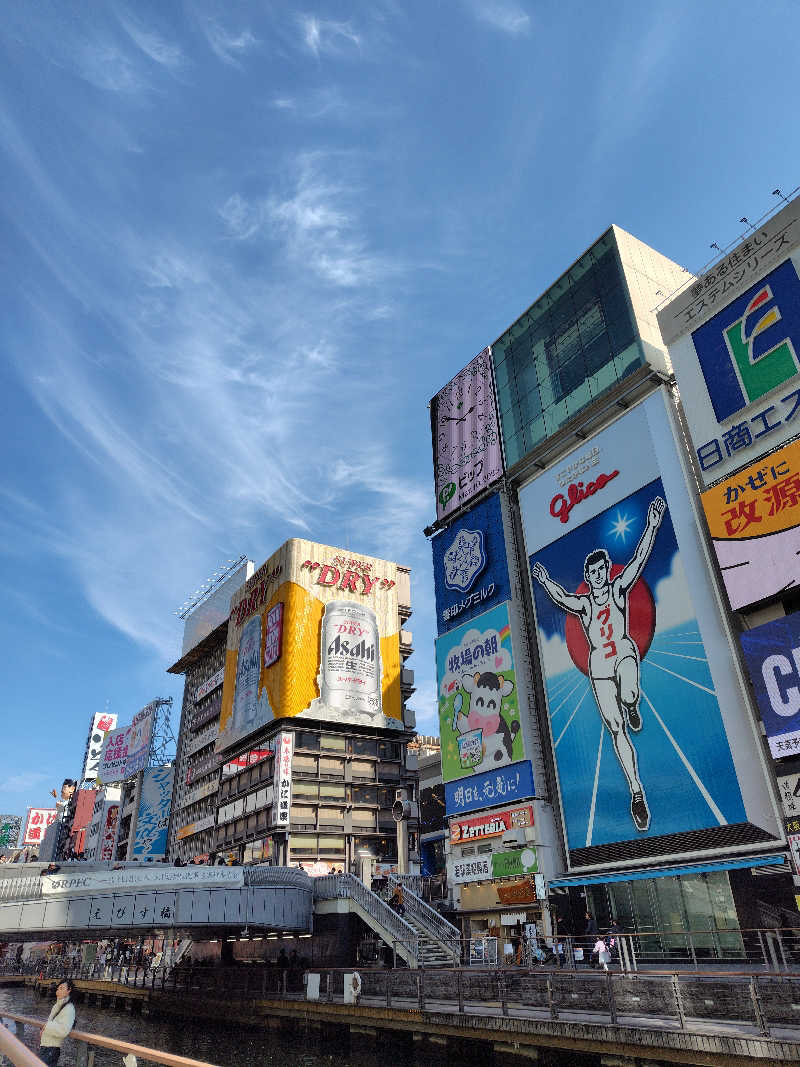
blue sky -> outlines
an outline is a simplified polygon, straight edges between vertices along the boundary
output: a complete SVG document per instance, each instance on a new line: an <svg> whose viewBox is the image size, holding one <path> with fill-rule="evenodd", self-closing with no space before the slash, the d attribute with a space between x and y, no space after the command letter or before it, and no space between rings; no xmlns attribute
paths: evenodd
<svg viewBox="0 0 800 1067"><path fill-rule="evenodd" d="M708 260L711 241L724 246L770 205L772 188L793 189L800 179L794 68L800 13L795 3L581 3L452 0L448 3L139 3L7 4L0 27L0 141L3 150L0 247L3 433L0 518L5 680L0 775L0 812L21 812L78 769L91 713L109 705L125 721L155 695L181 697L182 683L163 671L178 655L181 627L173 611L222 561L246 552L258 564L288 536L299 535L408 563L414 570L414 636L420 728L435 732L434 613L430 551L421 531L434 516L427 400L504 328L613 221L695 271Z"/></svg>

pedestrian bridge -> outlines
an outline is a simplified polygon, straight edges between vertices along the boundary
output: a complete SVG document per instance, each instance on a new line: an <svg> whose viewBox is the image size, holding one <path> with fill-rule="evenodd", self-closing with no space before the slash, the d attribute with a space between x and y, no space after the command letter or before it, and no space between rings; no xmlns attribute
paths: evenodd
<svg viewBox="0 0 800 1067"><path fill-rule="evenodd" d="M311 878L300 868L200 866L175 867L163 864L93 864L65 863L53 874L45 874L45 864L27 864L15 869L0 869L0 941L86 939L87 932L100 938L149 929L185 933L196 938L247 927L258 930L311 933L313 920L313 890Z"/></svg>

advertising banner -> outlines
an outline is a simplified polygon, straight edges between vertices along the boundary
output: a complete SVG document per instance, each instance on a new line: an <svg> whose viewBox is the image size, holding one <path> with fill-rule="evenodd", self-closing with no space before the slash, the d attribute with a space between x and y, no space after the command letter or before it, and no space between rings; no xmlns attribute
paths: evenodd
<svg viewBox="0 0 800 1067"><path fill-rule="evenodd" d="M194 888L214 886L229 888L241 887L244 883L243 867L192 865L176 868L165 865L145 865L141 869L131 868L104 871L65 873L42 876L42 887L44 895L73 893L87 895L98 892L132 889Z"/></svg>
<svg viewBox="0 0 800 1067"><path fill-rule="evenodd" d="M402 728L397 564L298 539L290 539L274 554L233 598L227 639L226 668L217 752L221 752L264 725L281 718L303 717L346 724Z"/></svg>
<svg viewBox="0 0 800 1067"><path fill-rule="evenodd" d="M149 761L153 724L157 704L151 703L136 714L129 728L128 747L128 753L125 768L125 778L129 777L146 767Z"/></svg>
<svg viewBox="0 0 800 1067"><path fill-rule="evenodd" d="M510 599L511 594L500 496L494 494L478 504L432 541L432 547L437 615L437 633L441 634Z"/></svg>
<svg viewBox="0 0 800 1067"><path fill-rule="evenodd" d="M800 817L800 774L794 774L778 776L777 782L782 804L783 812L787 819L792 819Z"/></svg>
<svg viewBox="0 0 800 1067"><path fill-rule="evenodd" d="M437 638L436 645L442 772L445 783L471 775L499 769L525 757L524 752L512 644L508 602Z"/></svg>
<svg viewBox="0 0 800 1067"><path fill-rule="evenodd" d="M777 594L800 583L800 442L794 441L702 494L702 503L731 608L735 610Z"/></svg>
<svg viewBox="0 0 800 1067"><path fill-rule="evenodd" d="M446 815L451 816L480 810L493 804L504 803L511 803L535 796L535 787L530 761L524 760L505 767L498 771L490 771L445 784L445 795Z"/></svg>
<svg viewBox="0 0 800 1067"><path fill-rule="evenodd" d="M222 668L196 689L194 700L194 704L198 703L206 696L222 685L224 681L224 668Z"/></svg>
<svg viewBox="0 0 800 1067"><path fill-rule="evenodd" d="M800 200L795 200L752 233L720 262L685 289L657 315L675 372L682 402L704 481L707 485L766 454L800 432L800 251Z"/></svg>
<svg viewBox="0 0 800 1067"><path fill-rule="evenodd" d="M275 737L276 753L274 764L272 815L271 824L277 828L288 828L290 821L291 800L292 794L292 769L293 743L294 735L290 732L282 732Z"/></svg>
<svg viewBox="0 0 800 1067"><path fill-rule="evenodd" d="M122 782L126 777L126 769L129 747L130 727L126 726L108 732L105 737L97 770L97 777L104 783Z"/></svg>
<svg viewBox="0 0 800 1067"><path fill-rule="evenodd" d="M245 559L225 580L216 585L211 593L188 614L185 620L182 647L182 657L228 619L231 597L253 573L253 563Z"/></svg>
<svg viewBox="0 0 800 1067"><path fill-rule="evenodd" d="M747 822L741 784L745 781L759 819L777 833L777 817L769 797L764 768L741 687L731 671L732 652L723 631L677 451L666 398L659 391L591 439L600 457L590 480L562 484L557 467L542 474L520 490L520 506L530 568L550 725L571 863L581 865L609 857L597 847L627 841L636 856L681 851L672 835Z"/></svg>
<svg viewBox="0 0 800 1067"><path fill-rule="evenodd" d="M792 614L741 633L740 640L748 673L750 677L772 756L778 758L800 752L800 651L800 615Z"/></svg>
<svg viewBox="0 0 800 1067"><path fill-rule="evenodd" d="M535 824L532 805L525 806L508 810L494 811L465 820L451 820L450 825L450 839L452 844L464 844L501 835L513 829L531 827Z"/></svg>
<svg viewBox="0 0 800 1067"><path fill-rule="evenodd" d="M431 400L431 418L437 510L437 519L443 519L503 475L502 454L496 404L491 350L487 347L480 353L443 389Z"/></svg>
<svg viewBox="0 0 800 1067"><path fill-rule="evenodd" d="M117 723L117 716L105 712L94 714L92 724L87 742L83 771L81 781L93 780L97 777L104 739L108 731L113 730Z"/></svg>
<svg viewBox="0 0 800 1067"><path fill-rule="evenodd" d="M133 856L160 858L166 854L168 827L173 785L174 770L172 766L147 768L143 773L134 841Z"/></svg>
<svg viewBox="0 0 800 1067"><path fill-rule="evenodd" d="M21 816L13 815L0 815L0 849L13 849L17 848L20 836L22 825L22 820Z"/></svg>
<svg viewBox="0 0 800 1067"><path fill-rule="evenodd" d="M210 815L186 825L180 828L177 833L177 839L181 840L199 833L204 830L212 828L215 824L215 815Z"/></svg>
<svg viewBox="0 0 800 1067"><path fill-rule="evenodd" d="M30 808L27 813L22 844L23 846L38 845L44 840L46 830L57 818L57 808Z"/></svg>
<svg viewBox="0 0 800 1067"><path fill-rule="evenodd" d="M518 878L538 872L538 860L535 848L530 847L523 849L509 850L477 857L471 857L455 861L453 865L453 882L459 884L498 878L514 877Z"/></svg>
<svg viewBox="0 0 800 1067"><path fill-rule="evenodd" d="M109 805L107 809L99 847L99 854L98 859L102 861L112 860L114 855L119 817L119 804L115 803Z"/></svg>

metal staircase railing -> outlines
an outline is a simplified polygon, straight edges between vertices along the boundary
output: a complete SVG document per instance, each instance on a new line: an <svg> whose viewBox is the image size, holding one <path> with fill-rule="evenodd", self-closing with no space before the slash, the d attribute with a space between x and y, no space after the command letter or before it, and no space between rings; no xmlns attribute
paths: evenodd
<svg viewBox="0 0 800 1067"><path fill-rule="evenodd" d="M406 879L418 876L389 875L390 891L399 884L403 890L403 903L406 911L413 921L420 926L425 934L440 944L452 958L454 967L459 964L461 953L461 935L459 930L409 888Z"/></svg>
<svg viewBox="0 0 800 1067"><path fill-rule="evenodd" d="M414 965L418 962L420 954L418 931L394 911L387 903L374 893L358 878L352 874L322 876L313 879L315 900L346 898L352 899L383 931L382 937L390 946L402 945L414 959Z"/></svg>

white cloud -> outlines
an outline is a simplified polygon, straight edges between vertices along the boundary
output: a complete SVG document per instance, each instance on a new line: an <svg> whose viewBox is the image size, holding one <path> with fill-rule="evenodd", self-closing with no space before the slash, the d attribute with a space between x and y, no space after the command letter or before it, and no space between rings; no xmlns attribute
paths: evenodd
<svg viewBox="0 0 800 1067"><path fill-rule="evenodd" d="M219 59L230 65L239 66L239 60L248 52L259 45L259 41L247 28L237 32L233 32L226 29L214 20L205 20L202 24L205 35L212 50Z"/></svg>
<svg viewBox="0 0 800 1067"><path fill-rule="evenodd" d="M349 22L341 22L323 19L310 15L303 15L298 18L304 46L318 58L321 54L341 55L353 49L361 50L361 38L352 28Z"/></svg>
<svg viewBox="0 0 800 1067"><path fill-rule="evenodd" d="M531 19L525 10L512 0L467 0L470 8L477 19L495 29L513 36L525 35L530 31Z"/></svg>
<svg viewBox="0 0 800 1067"><path fill-rule="evenodd" d="M553 634L548 639L543 639L540 631L539 637L542 654L542 660L548 676L552 678L569 669L575 669L575 665L570 657L566 642L559 634Z"/></svg>
<svg viewBox="0 0 800 1067"><path fill-rule="evenodd" d="M653 591L657 613L656 625L660 632L682 624L695 617L688 584L679 553L677 551L673 557L670 574L660 580Z"/></svg>
<svg viewBox="0 0 800 1067"><path fill-rule="evenodd" d="M154 29L145 27L130 14L126 13L119 16L119 21L127 33L137 46L154 62L171 69L178 69L183 63L182 49L178 45L167 43Z"/></svg>

